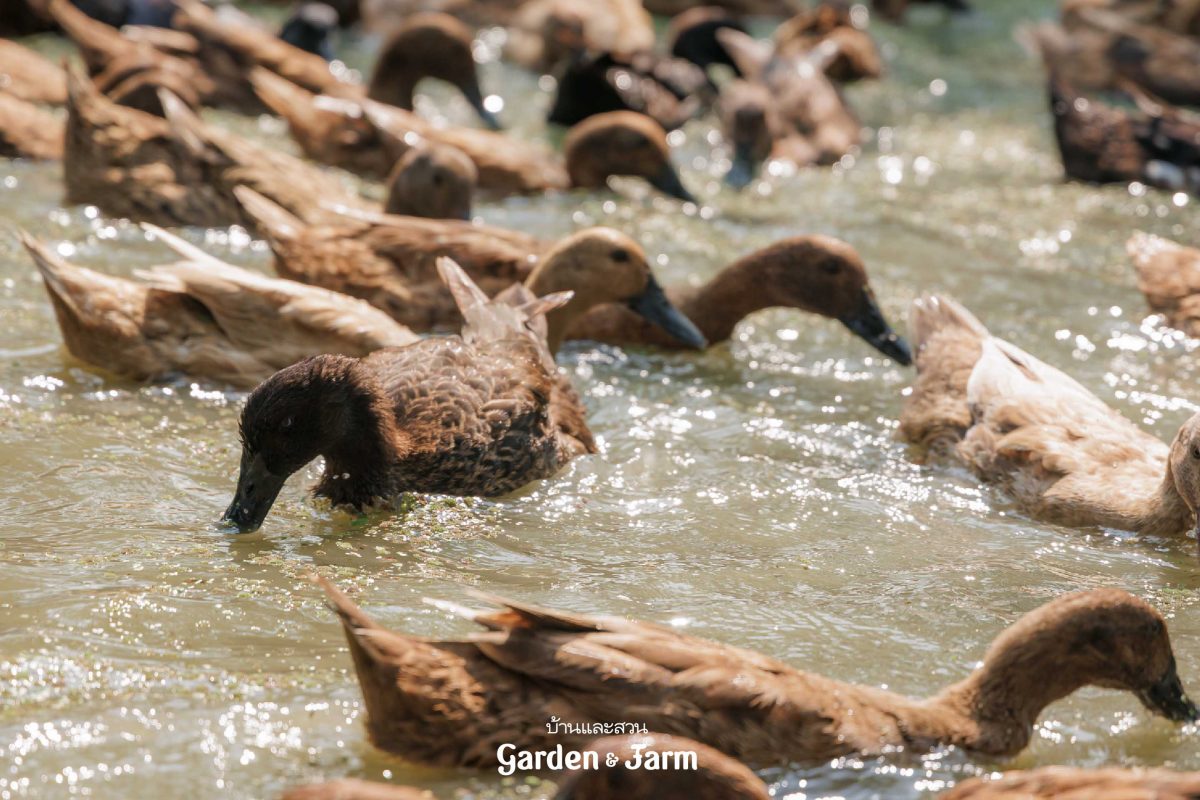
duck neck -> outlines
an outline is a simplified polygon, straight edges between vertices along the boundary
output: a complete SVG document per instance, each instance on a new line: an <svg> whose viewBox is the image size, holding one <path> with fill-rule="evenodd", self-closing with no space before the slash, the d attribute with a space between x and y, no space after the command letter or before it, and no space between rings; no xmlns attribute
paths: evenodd
<svg viewBox="0 0 1200 800"><path fill-rule="evenodd" d="M397 428L394 412L382 388L372 376L356 361L348 367L350 371L337 404L337 411L328 443L321 451L326 463L324 475L316 490L317 495L328 497L337 505L366 506L376 498L391 495L391 472L397 458L409 449L407 436Z"/></svg>
<svg viewBox="0 0 1200 800"><path fill-rule="evenodd" d="M770 306L767 293L763 292L763 287L754 281L745 262L739 261L723 269L712 279L698 289L685 292L678 298L672 297L680 309L702 332L711 345L728 340L739 322L751 314Z"/></svg>
<svg viewBox="0 0 1200 800"><path fill-rule="evenodd" d="M1165 476L1153 494L1141 500L1135 513L1133 523L1125 527L1145 535L1168 535L1178 533L1191 527L1195 514L1188 506L1176 487L1169 461Z"/></svg>

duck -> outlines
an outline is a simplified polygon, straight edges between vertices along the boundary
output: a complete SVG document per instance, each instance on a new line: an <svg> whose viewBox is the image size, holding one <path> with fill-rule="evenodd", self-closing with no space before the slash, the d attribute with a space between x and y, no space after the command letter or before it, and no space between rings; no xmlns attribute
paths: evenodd
<svg viewBox="0 0 1200 800"><path fill-rule="evenodd" d="M486 106L473 53L473 31L463 23L447 14L432 11L411 15L389 39L380 52L367 87L367 96L373 100L407 110L414 110L414 93L417 85L426 78L442 80L456 87L488 129L500 130L502 126L496 114Z"/></svg>
<svg viewBox="0 0 1200 800"><path fill-rule="evenodd" d="M288 44L301 50L319 56L327 62L335 61L332 37L340 23L339 13L333 6L319 2L305 2L300 4L286 21L279 31L278 38Z"/></svg>
<svg viewBox="0 0 1200 800"><path fill-rule="evenodd" d="M1150 711L1177 722L1194 721L1200 712L1183 691L1164 618L1148 603L1118 589L1098 589L1061 596L1024 615L994 640L976 671L927 699L913 699L886 690L847 683L800 670L756 652L693 637L665 627L624 618L558 611L481 593L471 594L500 609L476 610L443 601L436 605L473 621L486 630L446 640L413 636L381 627L326 578L315 578L342 623L363 695L368 738L377 748L415 763L438 767L491 767L498 763L497 747L508 743L520 751L579 747L590 724L619 721L644 726L651 732L690 737L752 767L819 762L843 756L876 756L902 748L914 754L949 745L989 757L1011 756L1026 748L1042 709L1088 685L1131 691Z"/></svg>
<svg viewBox="0 0 1200 800"><path fill-rule="evenodd" d="M580 761L588 767L567 771L559 781L554 800L652 800L686 798L693 800L766 800L770 797L766 785L746 766L714 749L687 738L656 733L606 736L596 739L580 752ZM421 790L354 779L341 779L292 789L283 795L280 800L433 800L433 794ZM680 768L673 766L689 756L695 759Z"/></svg>
<svg viewBox="0 0 1200 800"><path fill-rule="evenodd" d="M465 322L460 336L429 337L403 347L385 348L360 359L341 355L316 355L277 372L249 393L239 424L242 452L236 491L222 520L242 533L260 528L287 478L320 455L325 458L325 473L312 492L335 505L361 511L409 492L496 498L553 475L575 457L597 452L580 398L556 367L541 335L528 323L570 298L560 294L529 300L518 294L519 306L489 299L451 259L441 258L438 271L458 303Z"/></svg>
<svg viewBox="0 0 1200 800"><path fill-rule="evenodd" d="M905 366L911 364L910 346L892 330L874 296L863 261L851 245L821 234L787 238L738 259L700 287L667 287L665 295L692 322L711 346L729 340L738 323L753 312L772 307L792 307L837 320L857 336L888 357ZM566 336L620 345L649 345L674 348L680 345L617 306L607 305L591 310L569 329Z"/></svg>
<svg viewBox="0 0 1200 800"><path fill-rule="evenodd" d="M972 6L965 0L872 0L871 7L874 12L893 23L899 23L903 22L910 6L915 5L935 5L940 6L950 13L958 14L971 11Z"/></svg>
<svg viewBox="0 0 1200 800"><path fill-rule="evenodd" d="M250 81L266 105L286 121L292 136L308 158L373 179L383 179L412 145L427 141L454 146L469 156L477 168L479 189L488 193L502 195L538 192L551 188L566 188L568 180L564 166L546 149L496 132L466 128L436 128L413 112L364 98L359 99L316 94L266 71L252 71Z"/></svg>
<svg viewBox="0 0 1200 800"><path fill-rule="evenodd" d="M229 131L208 125L169 91L159 92L167 119L115 104L73 70L68 76L69 96L64 168L68 202L93 204L109 215L168 226L189 225L212 227L240 224L251 228L253 221L231 190L237 186L250 186L308 221L320 220L325 214L323 203L337 203L349 208L370 208L368 203L346 189L341 180L287 153L246 140Z"/></svg>
<svg viewBox="0 0 1200 800"><path fill-rule="evenodd" d="M763 164L775 161L783 162L797 168L817 165L821 155L808 138L785 125L780 117L770 90L764 85L734 78L723 86L717 106L719 122L723 138L732 150L729 168L723 176L724 182L738 192L753 182L761 173Z"/></svg>
<svg viewBox="0 0 1200 800"><path fill-rule="evenodd" d="M643 320L662 331L665 339L696 349L706 346L701 332L670 303L653 273L643 249L629 237L610 228L589 228L575 233L551 245L518 234L452 221L365 214L351 216L344 228L306 227L278 206L250 191L240 192L249 212L255 216L276 256L275 271L286 277L365 299L411 329L421 332L443 330L462 324L458 304L437 278L436 263L443 255L452 258L487 295L496 295L519 282L536 295L570 291L573 299L545 313L547 346L552 354L558 350L568 329L593 306L614 302L629 308L634 320Z"/></svg>
<svg viewBox="0 0 1200 800"><path fill-rule="evenodd" d="M544 150L494 132L465 128L434 128L413 113L371 100L354 100L315 95L261 71L251 78L266 103L288 122L290 132L306 156L320 163L340 167L368 178L383 178L411 146L427 141L453 146L465 153L475 163L480 191L495 196L602 187L609 176L640 176L665 193L684 202L694 202L671 161L666 132L649 118L629 112L616 112L591 119L567 133L562 160Z"/></svg>
<svg viewBox="0 0 1200 800"><path fill-rule="evenodd" d="M472 196L478 181L478 172L472 160L459 149L449 145L435 142L428 142L411 148L399 159L387 180L388 191L383 210L386 215L400 215L441 219L471 220Z"/></svg>
<svg viewBox="0 0 1200 800"><path fill-rule="evenodd" d="M717 6L695 6L670 18L666 33L666 48L672 57L685 60L697 66L708 75L711 83L710 69L718 65L726 67L737 77L741 76L737 64L716 36L717 30L732 29L748 34L748 30L740 18L725 8Z"/></svg>
<svg viewBox="0 0 1200 800"><path fill-rule="evenodd" d="M1081 95L1064 79L1051 72L1048 83L1056 139L1066 177L1095 184L1139 182L1159 188L1196 194L1200 189L1200 123L1168 106L1143 98L1140 108L1132 110L1121 109Z"/></svg>
<svg viewBox="0 0 1200 800"><path fill-rule="evenodd" d="M1066 374L993 335L962 305L944 296L923 296L913 302L908 321L916 350L917 379L900 417L900 434L926 457L951 458L966 464L983 480L1000 485L1035 519L1069 527L1102 527L1155 536L1179 535L1195 527L1200 499L1200 413L1185 422L1170 445L1143 431Z"/></svg>
<svg viewBox="0 0 1200 800"><path fill-rule="evenodd" d="M1078 89L1099 90L1122 90L1128 84L1133 84L1152 96L1170 104L1200 106L1200 43L1193 37L1135 21L1117 12L1087 4L1068 5L1063 8L1061 24L1046 22L1027 29L1025 34L1051 71Z"/></svg>
<svg viewBox="0 0 1200 800"><path fill-rule="evenodd" d="M690 62L646 51L629 53L579 51L570 55L556 75L555 95L547 117L547 123L567 127L575 125L594 115L623 110L644 114L668 131L678 129L706 108L711 99L708 95L712 85L705 71Z"/></svg>
<svg viewBox="0 0 1200 800"><path fill-rule="evenodd" d="M508 40L505 47L505 57L514 63L544 74L553 74L575 54L583 51L629 53L653 51L655 43L653 20L638 0L525 0L515 12L508 24Z"/></svg>
<svg viewBox="0 0 1200 800"><path fill-rule="evenodd" d="M63 156L65 126L62 120L38 106L0 90L0 158L21 158L39 161L59 161Z"/></svg>
<svg viewBox="0 0 1200 800"><path fill-rule="evenodd" d="M111 374L138 381L160 381L182 376L250 389L282 368L313 354L329 352L361 357L380 349L411 344L419 337L363 301L291 281L269 278L228 264L160 228L146 224L145 229L180 255L180 262L134 273L138 281L107 275L68 262L33 237L23 233L21 239L43 279L68 351L75 358Z"/></svg>
<svg viewBox="0 0 1200 800"><path fill-rule="evenodd" d="M0 92L30 103L45 105L62 106L66 101L66 77L63 68L33 50L11 40L0 38Z"/></svg>
<svg viewBox="0 0 1200 800"><path fill-rule="evenodd" d="M861 124L840 91L827 76L826 70L840 50L835 44L827 41L802 55L778 51L772 44L758 41L736 30L724 29L715 34L737 62L745 80L764 86L770 96L779 125L778 137L803 136L816 151L818 163L828 165L857 150L861 142Z"/></svg>
<svg viewBox="0 0 1200 800"><path fill-rule="evenodd" d="M1200 772L1181 772L1165 769L1117 768L1084 769L1062 766L1050 766L1029 770L1013 770L991 778L972 778L939 795L939 800L1083 800L1193 800L1200 795Z"/></svg>
<svg viewBox="0 0 1200 800"><path fill-rule="evenodd" d="M859 80L880 78L883 73L883 60L877 44L866 30L866 14L856 12L847 0L824 0L816 5L803 9L777 28L773 38L776 50L785 55L804 55L826 42L831 43L837 51L824 67L825 74L833 80L845 83Z"/></svg>
<svg viewBox="0 0 1200 800"><path fill-rule="evenodd" d="M1200 337L1200 250L1184 246L1165 238L1138 231L1128 240L1126 249L1136 269L1139 290L1144 294L1151 310L1165 316L1167 324L1193 337Z"/></svg>

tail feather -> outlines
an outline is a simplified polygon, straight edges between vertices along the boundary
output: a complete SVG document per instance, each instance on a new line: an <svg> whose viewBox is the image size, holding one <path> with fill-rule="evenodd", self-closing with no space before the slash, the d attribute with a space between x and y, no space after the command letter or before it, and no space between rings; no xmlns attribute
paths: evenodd
<svg viewBox="0 0 1200 800"><path fill-rule="evenodd" d="M201 119L179 98L172 92L164 88L159 88L158 95L166 118L175 136L196 157L211 157L215 152L206 127Z"/></svg>
<svg viewBox="0 0 1200 800"><path fill-rule="evenodd" d="M58 301L67 307L78 317L85 317L89 304L89 297L101 292L125 294L133 284L129 281L100 273L86 268L71 264L59 256L44 244L26 232L20 231L19 237L22 244L30 255L48 289Z"/></svg>
<svg viewBox="0 0 1200 800"><path fill-rule="evenodd" d="M451 259L443 256L436 261L439 274L451 293L465 321L463 336L470 341L492 341L515 332L525 334L532 331L536 336L537 328L529 325L530 320L566 304L573 296L573 292L560 292L527 301L524 296L519 297L520 305L512 305L502 300L494 301L481 290L460 266Z"/></svg>
<svg viewBox="0 0 1200 800"><path fill-rule="evenodd" d="M408 642L412 641L379 625L332 582L322 576L316 575L310 579L325 592L328 607L337 614L342 623L353 656L361 668L380 665L393 661L398 654L408 649Z"/></svg>
<svg viewBox="0 0 1200 800"><path fill-rule="evenodd" d="M959 328L983 340L990 336L988 330L974 315L958 302L946 296L925 294L914 300L911 306L908 320L910 340L918 352L939 331L949 328Z"/></svg>
<svg viewBox="0 0 1200 800"><path fill-rule="evenodd" d="M247 186L240 185L233 188L233 192L245 211L255 222L260 231L269 239L276 241L286 241L298 238L306 227L305 223L286 209Z"/></svg>
<svg viewBox="0 0 1200 800"><path fill-rule="evenodd" d="M250 74L250 81L257 96L267 107L284 119L290 122L296 116L298 111L310 105L314 99L312 93L300 86L262 67L255 67Z"/></svg>

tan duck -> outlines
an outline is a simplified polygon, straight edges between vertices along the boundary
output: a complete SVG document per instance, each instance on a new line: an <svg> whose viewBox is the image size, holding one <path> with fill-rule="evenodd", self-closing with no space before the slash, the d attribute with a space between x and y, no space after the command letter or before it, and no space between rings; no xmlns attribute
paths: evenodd
<svg viewBox="0 0 1200 800"><path fill-rule="evenodd" d="M592 742L579 753L586 768L566 772L561 778L555 800L746 800L766 800L770 796L764 783L744 765L712 748L689 739L662 734L605 736ZM343 779L289 790L280 800L433 800L432 794L420 790L353 779Z"/></svg>
<svg viewBox="0 0 1200 800"><path fill-rule="evenodd" d="M912 363L908 344L892 330L875 300L862 259L850 245L829 237L814 235L788 238L747 255L720 271L715 277L700 287L669 287L665 295L691 320L711 345L729 340L737 324L749 314L770 307L790 307L836 319L874 348L903 365ZM618 306L608 305L589 312L568 330L568 338L581 338L616 344L673 347L680 346Z"/></svg>
<svg viewBox="0 0 1200 800"><path fill-rule="evenodd" d="M1008 772L994 778L974 778L963 782L939 796L939 800L1196 800L1200 795L1200 772L1179 772L1163 769L1139 769L1117 768L1084 769L1051 765L1033 770Z"/></svg>
<svg viewBox="0 0 1200 800"><path fill-rule="evenodd" d="M27 234L21 239L41 273L69 353L79 360L121 376L138 380L156 380L183 375L249 389L281 368L311 355L329 352L361 357L381 348L405 345L418 337L363 301L290 281L268 278L227 264L164 231L150 227L155 236L170 246L185 260L138 273L137 281L102 274L67 262Z"/></svg>
<svg viewBox="0 0 1200 800"><path fill-rule="evenodd" d="M172 94L161 93L167 120L113 103L79 74L69 75L69 98L64 170L68 202L94 204L107 214L165 225L227 226L234 223L252 227L253 218L245 214L232 189L247 185L309 221L325 217L322 204L335 203L364 209L370 206L346 190L342 181L295 157L206 124Z"/></svg>
<svg viewBox="0 0 1200 800"><path fill-rule="evenodd" d="M478 172L473 162L458 148L434 142L429 142L412 148L398 161L388 177L388 192L383 211L389 215L402 215L443 219L469 220L471 216L472 196L478 181Z"/></svg>
<svg viewBox="0 0 1200 800"><path fill-rule="evenodd" d="M312 160L346 169L369 178L382 178L410 148L424 140L449 145L463 151L476 165L479 189L495 196L602 186L610 175L640 176L665 193L690 200L672 163L665 133L654 121L631 112L618 112L587 120L569 133L565 143L565 163L545 150L494 132L463 128L434 128L412 112L368 100L354 100L313 95L272 75L255 72L253 80L264 101L288 122L290 131L302 150Z"/></svg>
<svg viewBox="0 0 1200 800"><path fill-rule="evenodd" d="M850 684L798 670L759 653L700 639L661 626L620 618L562 612L479 594L501 610L475 611L444 604L486 630L445 640L416 637L383 629L327 580L319 580L343 624L365 703L367 734L375 746L418 763L440 766L494 767L498 748L509 742L521 751L581 746L590 723L621 722L645 725L650 731L690 737L753 766L822 761L845 755L879 755L897 748L920 753L946 744L991 757L1014 755L1026 747L1042 709L1087 685L1131 691L1150 710L1176 721L1194 721L1200 713L1183 692L1163 616L1148 604L1120 590L1102 589L1062 596L1023 616L995 639L976 671L928 699L913 699L878 688Z"/></svg>
<svg viewBox="0 0 1200 800"><path fill-rule="evenodd" d="M546 314L550 351L556 352L567 329L589 309L599 304L622 303L634 317L657 327L668 341L680 341L682 346L703 347L704 341L697 329L670 304L651 271L645 253L632 239L609 228L591 228L572 234L550 248L522 234L452 221L364 214L348 218L344 227L308 227L260 196L239 192L276 254L276 269L281 275L367 300L415 331L443 330L461 325L458 304L437 278L435 266L441 255L460 260L469 277L491 296L521 281L533 294L572 291L572 301Z"/></svg>
<svg viewBox="0 0 1200 800"><path fill-rule="evenodd" d="M825 65L824 70L831 79L843 82L879 78L883 73L883 61L877 45L866 29L866 14L856 14L850 4L844 0L824 0L816 5L802 10L777 28L774 37L775 50L784 55L804 55L828 41L837 52Z"/></svg>
<svg viewBox="0 0 1200 800"><path fill-rule="evenodd" d="M1139 287L1153 311L1164 315L1168 324L1194 337L1200 336L1200 251L1145 232L1136 232L1127 242L1127 250L1136 268Z"/></svg>
<svg viewBox="0 0 1200 800"><path fill-rule="evenodd" d="M809 139L783 123L770 90L764 85L735 78L722 87L717 109L723 137L732 150L730 168L724 175L725 182L736 190L742 190L759 176L763 165L769 162L779 161L797 168L815 165L820 161L820 153Z"/></svg>
<svg viewBox="0 0 1200 800"><path fill-rule="evenodd" d="M637 0L529 0L521 4L510 21L505 56L523 67L550 74L576 51L631 53L651 51L655 46L655 38L652 18Z"/></svg>
<svg viewBox="0 0 1200 800"><path fill-rule="evenodd" d="M64 70L58 65L34 51L8 39L0 39L0 93L5 93L27 102L50 105L63 105L66 101L66 78Z"/></svg>
<svg viewBox="0 0 1200 800"><path fill-rule="evenodd" d="M416 86L426 78L442 80L458 89L488 128L498 131L501 127L498 118L485 105L472 48L474 39L472 30L454 17L439 13L418 13L408 18L390 38L379 54L368 85L368 97L379 102L412 111Z"/></svg>
<svg viewBox="0 0 1200 800"><path fill-rule="evenodd" d="M1128 82L1169 103L1200 106L1200 40L1148 24L1141 24L1116 12L1086 5L1073 7L1069 5L1063 9L1062 24L1044 23L1027 30L1052 72L1078 89L1122 89Z"/></svg>
<svg viewBox="0 0 1200 800"><path fill-rule="evenodd" d="M768 43L760 42L736 30L726 29L717 32L718 39L726 48L747 80L764 86L772 98L775 112L780 122L780 135L802 135L817 152L817 163L831 164L857 149L861 142L861 124L841 93L824 72L839 51L834 42L824 42L809 52L798 55L778 51Z"/></svg>
<svg viewBox="0 0 1200 800"><path fill-rule="evenodd" d="M528 323L566 299L561 296L530 300L518 295L519 306L490 301L450 259L441 259L438 266L466 321L462 335L425 339L404 347L383 349L361 359L326 355L307 359L275 374L252 392L241 416L242 457L236 492L224 518L243 532L259 528L287 478L320 455L325 459L325 474L313 492L339 506L362 509L409 492L494 497L510 493L535 480L551 477L574 456L596 452L581 400L557 369L542 337Z"/></svg>
<svg viewBox="0 0 1200 800"><path fill-rule="evenodd" d="M1131 111L1107 105L1094 98L1083 97L1061 77L1051 74L1049 81L1049 96L1056 137L1065 174L1070 178L1091 183L1126 183L1135 181L1174 191L1200 192L1200 120L1184 115L1169 107L1140 96L1141 108Z"/></svg>
<svg viewBox="0 0 1200 800"><path fill-rule="evenodd" d="M58 160L63 157L65 125L61 119L37 106L0 90L0 158L25 158L35 160Z"/></svg>
<svg viewBox="0 0 1200 800"><path fill-rule="evenodd" d="M1067 375L991 334L965 308L948 298L933 296L914 300L909 319L917 360L918 378L901 416L900 431L906 439L937 455L954 455L985 480L1001 485L1031 516L1056 524L1079 527L1104 527L1153 535L1179 535L1193 527L1200 502L1200 413L1186 422L1169 446L1131 423Z"/></svg>

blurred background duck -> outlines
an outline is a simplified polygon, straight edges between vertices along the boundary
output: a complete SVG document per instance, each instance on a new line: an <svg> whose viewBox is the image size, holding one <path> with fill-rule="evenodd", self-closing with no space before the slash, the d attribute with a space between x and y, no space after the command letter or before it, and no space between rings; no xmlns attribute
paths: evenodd
<svg viewBox="0 0 1200 800"><path fill-rule="evenodd" d="M163 380L186 376L249 389L281 368L308 356L328 352L360 357L382 348L415 342L416 335L361 300L290 281L268 278L227 264L164 231L152 228L155 237L167 243L184 260L137 273L138 281L106 275L67 262L31 236L21 236L43 279L68 350L78 360L116 375L136 380Z"/></svg>
<svg viewBox="0 0 1200 800"><path fill-rule="evenodd" d="M1022 616L995 639L975 672L926 699L912 699L883 689L852 684L801 671L761 654L689 636L670 628L622 618L559 611L476 593L499 610L474 610L442 602L437 604L485 628L469 637L438 640L386 630L329 582L318 579L343 624L363 696L368 737L376 747L414 762L431 766L484 768L496 764L496 748L504 742L531 751L583 746L585 737L565 731L549 732L546 720L560 718L569 723L624 721L692 738L753 766L813 762L849 755L878 755L897 747L914 754L946 745L989 756L1012 756L1027 747L1042 709L1088 685L1132 692L1151 711L1178 722L1194 721L1200 713L1183 692L1164 618L1152 606L1118 589L1100 589L1062 596Z"/></svg>
<svg viewBox="0 0 1200 800"><path fill-rule="evenodd" d="M466 321L461 336L432 337L403 347L381 349L362 359L328 355L306 359L273 375L251 393L241 416L242 458L234 497L224 519L242 532L259 528L288 477L319 456L325 458L325 473L313 492L338 506L362 510L410 492L490 497L508 494L535 480L551 477L572 458L596 451L581 400L555 365L543 339L529 323L567 298L556 296L514 305L489 301L449 259L441 259L438 266Z"/></svg>
<svg viewBox="0 0 1200 800"><path fill-rule="evenodd" d="M553 800L736 800L766 800L770 796L765 784L746 766L712 748L690 739L658 733L652 734L601 737L592 742L580 752L595 755L595 768L568 771L555 778L559 788ZM342 779L320 784L298 787L285 793L280 800L434 800L432 794L421 790L351 779ZM674 764L677 752L695 754L694 767L654 769L632 768L628 764L648 765L656 755L661 763Z"/></svg>
<svg viewBox="0 0 1200 800"><path fill-rule="evenodd" d="M993 335L961 305L945 297L929 296L915 300L908 316L917 357L917 380L901 414L900 434L932 455L952 457L970 467L981 479L1001 485L1032 517L1055 524L1074 527L1101 527L1159 536L1182 535L1200 523L1200 413L1187 420L1169 446L1142 430L1061 371Z"/></svg>
<svg viewBox="0 0 1200 800"><path fill-rule="evenodd" d="M689 318L712 346L728 340L740 320L760 310L773 307L789 307L835 319L880 352L902 365L911 364L911 353L905 340L893 331L875 300L862 259L850 245L829 237L813 235L788 238L747 255L718 272L711 280L699 287L669 287L665 295ZM588 339L615 344L679 347L679 343L629 314L627 310L610 304L590 312L568 331L569 338Z"/></svg>
<svg viewBox="0 0 1200 800"><path fill-rule="evenodd" d="M11 40L0 39L0 92L31 103L60 106L66 103L66 73L61 67L33 50Z"/></svg>
<svg viewBox="0 0 1200 800"><path fill-rule="evenodd" d="M0 158L21 158L42 161L60 160L63 156L65 126L60 118L27 101L0 91Z"/></svg>
<svg viewBox="0 0 1200 800"><path fill-rule="evenodd" d="M415 331L444 330L462 324L458 306L433 270L440 256L452 257L487 295L496 295L518 282L537 295L571 290L572 301L546 314L550 351L556 352L567 330L592 307L606 303L622 303L637 316L660 328L666 338L697 349L705 345L703 336L667 299L650 268L644 252L631 238L609 228L591 228L572 234L551 247L524 235L451 221L369 215L348 218L343 229L309 228L263 197L241 191L248 210L255 215L276 256L275 267L280 275L364 299Z"/></svg>
<svg viewBox="0 0 1200 800"><path fill-rule="evenodd" d="M1145 296L1151 310L1165 316L1167 324L1193 337L1200 337L1200 250L1143 232L1136 232L1127 242L1127 250L1136 268L1138 287Z"/></svg>
<svg viewBox="0 0 1200 800"><path fill-rule="evenodd" d="M823 45L833 48L835 53L824 65L824 71L832 80L843 82L880 78L883 73L883 59L876 43L867 30L867 15L863 7L844 0L824 0L816 5L803 9L775 29L773 40L776 52L785 56L803 56Z"/></svg>

